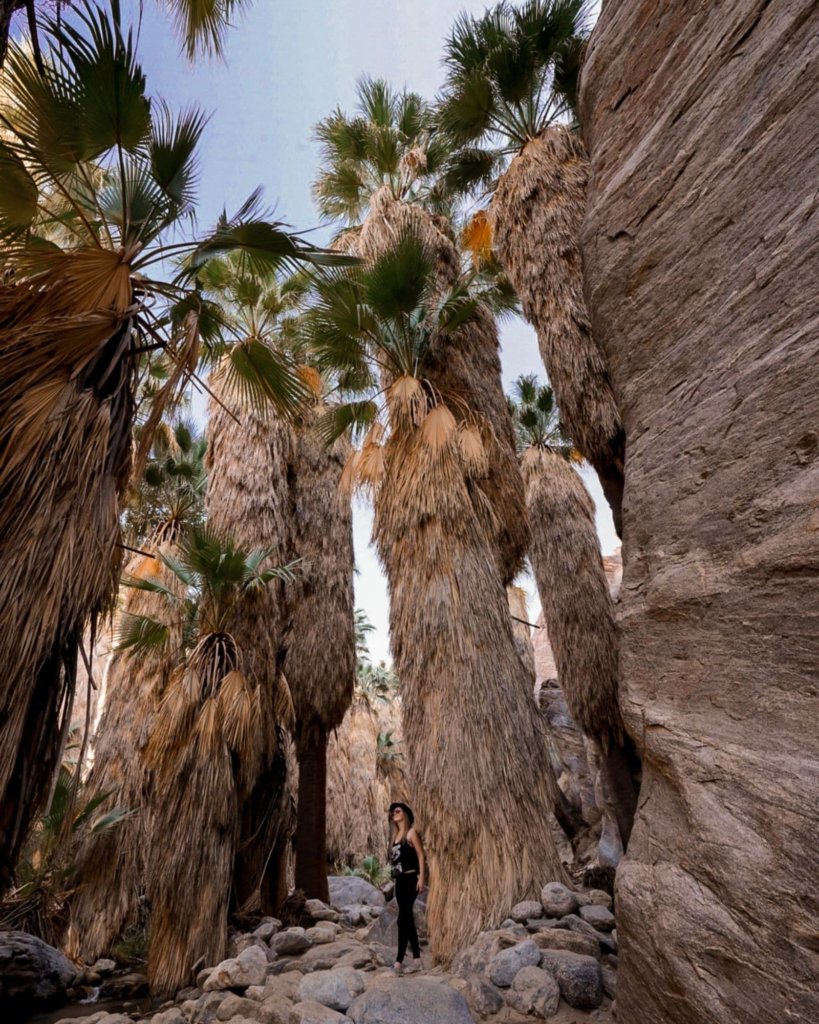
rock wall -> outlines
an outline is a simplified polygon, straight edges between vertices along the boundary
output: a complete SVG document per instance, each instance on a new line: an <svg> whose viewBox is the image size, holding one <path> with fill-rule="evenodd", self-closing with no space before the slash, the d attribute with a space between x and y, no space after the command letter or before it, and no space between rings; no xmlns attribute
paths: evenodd
<svg viewBox="0 0 819 1024"><path fill-rule="evenodd" d="M593 35L583 73L581 111L592 162L592 181L583 241L587 298L596 336L606 352L627 436L623 588L620 605L625 716L645 760L640 812L617 882L618 933L621 949L617 1005L619 1024L768 1024L819 1019L817 900L819 775L817 597L819 562L819 412L818 263L819 9L814 0L736 0L726 3L607 0Z"/></svg>

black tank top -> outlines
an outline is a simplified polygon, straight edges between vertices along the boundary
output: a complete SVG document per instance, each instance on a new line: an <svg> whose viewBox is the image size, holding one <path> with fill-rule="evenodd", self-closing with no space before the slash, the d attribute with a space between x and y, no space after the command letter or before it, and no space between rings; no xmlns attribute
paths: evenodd
<svg viewBox="0 0 819 1024"><path fill-rule="evenodd" d="M392 845L390 858L391 864L391 874L394 878L402 874L419 871L419 862L416 850L407 840Z"/></svg>

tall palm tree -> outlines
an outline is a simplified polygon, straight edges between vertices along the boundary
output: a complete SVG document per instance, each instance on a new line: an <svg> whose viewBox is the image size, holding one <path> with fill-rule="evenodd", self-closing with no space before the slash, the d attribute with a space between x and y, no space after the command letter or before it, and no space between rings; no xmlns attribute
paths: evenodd
<svg viewBox="0 0 819 1024"><path fill-rule="evenodd" d="M204 500L203 441L188 423L181 421L157 434L152 455L137 491L140 499L129 505L131 527L137 532L128 539L141 548L126 567L125 580L151 579L157 583L157 589L125 588L115 627L116 647L107 669L105 706L95 735L95 757L87 782L90 791L109 793L102 808L125 807L131 812L116 831L86 837L77 854L76 889L70 905L70 932L68 944L73 954L90 963L109 950L127 929L141 924L141 896L144 892L156 797L153 775L143 755L182 640L179 621L167 633L163 628L164 643L148 646L141 631L146 622L161 621L167 610L167 590L181 601L185 589L163 559L175 557L184 529L201 524Z"/></svg>
<svg viewBox="0 0 819 1024"><path fill-rule="evenodd" d="M637 786L634 777L639 768L633 745L625 731L619 704L618 640L612 604L598 540L592 499L569 461L571 446L561 433L550 388L539 386L534 375L519 377L510 403L517 427L528 510L533 524L530 557L542 605L543 613L558 670L558 679L574 721L600 748L605 779L624 849L628 841L636 808Z"/></svg>
<svg viewBox="0 0 819 1024"><path fill-rule="evenodd" d="M503 0L480 17L460 16L444 48L447 77L440 108L441 123L460 150L446 173L452 187L479 188L492 194L489 216L495 250L520 297L526 317L537 329L541 354L565 422L575 444L594 467L612 511L618 535L622 533L621 520L625 439L604 355L595 342L584 300L579 236L585 211L589 164L582 140L569 122L574 113L577 76L588 18L586 0L527 0L518 8Z"/></svg>
<svg viewBox="0 0 819 1024"><path fill-rule="evenodd" d="M247 593L262 592L274 581L293 581L292 566L268 567L272 553L260 547L248 552L209 528L198 527L181 539L175 558L161 553L159 559L182 586L182 594L153 577L131 578L129 586L164 597L167 612L161 618L132 614L127 625L128 642L140 653L168 643L175 628L180 630L181 643L156 713L144 755L156 781L146 887L151 912L148 972L152 989L158 993L173 992L188 980L193 964L218 962L226 952L228 912L236 854L240 839L241 810L267 757L277 723L291 719L292 705L285 685L271 694L249 674L253 651L240 643L230 628Z"/></svg>
<svg viewBox="0 0 819 1024"><path fill-rule="evenodd" d="M446 961L482 929L500 923L514 902L536 892L545 877L563 877L547 821L554 781L543 769L547 759L532 697L532 681L515 649L505 589L497 569L492 533L486 526L492 511L474 481L485 473L484 422L450 388L435 358L441 337L468 322L478 307L460 282L442 296L435 267L436 250L407 230L370 267L319 281L314 307L305 316L305 331L319 359L336 370L355 396L325 417L326 440L348 429L364 440L345 469L345 482L367 489L375 496L374 536L389 584L391 641L404 699L404 735L413 794L428 843L431 881L428 916L434 956ZM508 807L516 807L515 822L508 817Z"/></svg>
<svg viewBox="0 0 819 1024"><path fill-rule="evenodd" d="M353 589L354 561L350 496L340 493L339 486L349 447L341 438L331 448L322 443L314 428L324 409L319 402L295 430L289 471L291 511L290 559L299 559L300 572L294 584L287 588L288 626L283 641L283 670L293 697L295 713L295 737L299 768L298 806L295 855L295 885L309 896L328 901L326 843L327 745L329 733L339 726L352 700L356 669Z"/></svg>
<svg viewBox="0 0 819 1024"><path fill-rule="evenodd" d="M170 230L194 208L197 146L205 120L197 110L176 117L159 101L150 102L130 31L124 31L118 14L82 4L72 21L45 20L42 73L23 49L12 43L0 80L2 94L0 158L4 181L0 206L0 356L4 369L0 395L0 555L4 566L0 594L0 887L8 883L17 851L56 764L58 724L73 691L78 649L86 620L112 606L119 572L119 502L129 476L138 378L160 353L172 364L169 377L156 396L142 432L137 465L148 451L155 427L196 366L201 341L195 303L170 326L169 308L182 310L191 297L187 280L157 280L153 270L171 255L193 250L192 265L221 251L243 249L254 262L312 259L312 250L262 217L257 201L246 204L233 221L224 216L212 236L199 244L167 241Z"/></svg>
<svg viewBox="0 0 819 1024"><path fill-rule="evenodd" d="M439 288L443 293L451 288L461 272L461 259L448 215L452 213L449 193L442 186L441 170L451 152L436 129L431 108L414 93L395 93L382 81L364 80L359 86L359 108L350 118L339 110L317 126L324 166L313 188L321 213L347 228L342 238L360 256L372 260L393 244L396 235L410 226L434 247ZM489 308L483 308L454 335L441 336L437 357L439 374L447 374L447 387L458 392L464 405L482 415L491 452L484 475L476 482L492 505L499 572L510 583L522 564L528 537L522 486L515 460L512 430L502 388L497 326Z"/></svg>

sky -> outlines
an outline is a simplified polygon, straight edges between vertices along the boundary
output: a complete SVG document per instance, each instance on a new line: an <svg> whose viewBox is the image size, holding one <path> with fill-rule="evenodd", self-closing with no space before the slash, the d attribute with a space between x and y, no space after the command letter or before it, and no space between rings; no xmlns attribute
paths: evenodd
<svg viewBox="0 0 819 1024"><path fill-rule="evenodd" d="M318 147L311 135L314 124L338 106L347 111L354 106L356 81L363 75L385 78L398 89L405 85L432 100L442 83L441 45L459 11L481 14L487 4L461 0L255 0L227 34L223 59L202 60L191 66L183 56L170 20L158 5L146 1L142 8L139 53L150 91L177 109L195 103L211 116L200 148L201 177L198 206L200 227L208 229L224 206L231 214L260 183L277 217L303 232L316 229L315 241L324 242L330 235L320 227L309 189L319 163ZM373 660L388 659L388 591L374 551L370 546L371 514L364 504L357 501L354 516L357 573L356 601L376 628L369 641ZM517 319L503 326L501 335L504 381L507 386L522 372L544 373L533 329ZM582 475L595 501L602 551L606 555L618 546L608 509L593 471L585 470ZM529 595L531 622L540 610L532 581L521 581ZM123 0L123 16L139 22L140 4Z"/></svg>

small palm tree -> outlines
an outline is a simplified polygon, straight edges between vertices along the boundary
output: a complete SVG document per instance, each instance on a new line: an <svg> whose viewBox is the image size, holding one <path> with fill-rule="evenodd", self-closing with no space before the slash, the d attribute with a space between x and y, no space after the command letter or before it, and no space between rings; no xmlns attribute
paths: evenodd
<svg viewBox="0 0 819 1024"><path fill-rule="evenodd" d="M442 294L436 273L435 255L414 232L398 234L394 246L367 266L319 280L314 306L305 314L305 333L321 364L335 371L348 399L324 416L323 430L328 441L347 430L361 442L345 469L345 482L374 494L374 537L389 580L391 643L401 681L408 766L416 802L428 836L432 879L428 917L435 956L446 959L541 884L541 873L563 875L543 811L551 805L554 780L543 771L547 758L531 694L532 684L515 649L504 586L496 567L493 532L487 521L487 502L473 481L486 471L485 425L450 384L435 355L441 338L481 313L463 280ZM498 880L488 863L513 863L521 868ZM518 807L519 819L513 827L503 808Z"/></svg>
<svg viewBox="0 0 819 1024"><path fill-rule="evenodd" d="M4 369L0 398L0 553L5 569L0 590L0 838L0 886L9 883L16 854L56 764L59 709L70 696L84 622L113 604L119 570L119 503L130 474L132 427L141 421L137 476L159 422L196 370L201 346L202 308L187 276L162 277L170 258L188 253L191 269L218 253L241 250L253 265L271 265L323 257L264 218L257 195L201 242L172 241L177 226L193 212L196 189L196 150L205 119L195 108L175 117L160 100L150 100L131 32L123 28L116 4L109 13L84 2L69 22L51 17L42 23L42 72L23 48L12 43L0 80L0 161L4 183L0 200L0 356ZM140 377L156 358L167 361L168 377L154 396L150 412L136 408ZM293 408L293 395L286 389L276 392L283 408Z"/></svg>
<svg viewBox="0 0 819 1024"><path fill-rule="evenodd" d="M244 665L251 652L230 630L238 609L249 592L261 592L275 580L293 581L294 565L265 567L271 553L264 549L245 551L207 527L194 529L181 543L177 557L160 554L162 563L182 585L182 592L152 576L127 579L128 586L162 596L167 613L161 618L132 614L122 616L118 636L119 648L130 648L136 655L167 646L175 632L181 638L176 650L169 652L173 668L158 708L144 757L155 776L153 805L143 812L151 816L153 826L146 885L151 911L148 976L155 992L175 991L189 976L192 965L202 957L216 963L225 954L231 885L240 832L241 806L256 780L270 740L270 720L263 691L248 674ZM292 702L281 679L272 700L275 722L292 723ZM190 901L189 894L192 886L205 887L202 900Z"/></svg>
<svg viewBox="0 0 819 1024"><path fill-rule="evenodd" d="M437 130L433 107L415 93L393 90L384 80L364 78L358 84L358 105L353 115L347 115L339 109L316 125L315 133L321 145L322 168L313 186L314 197L322 216L350 228L359 228L366 216L372 197L384 187L395 199L412 203L420 202L437 209L446 207L445 195L438 187L438 176L450 151Z"/></svg>
<svg viewBox="0 0 819 1024"><path fill-rule="evenodd" d="M519 377L510 402L518 436L528 511L532 525L532 541L529 554L558 671L558 679L574 721L601 750L606 807L612 808L624 850L628 842L636 806L639 760L625 729L619 705L619 670L617 630L597 535L593 502L576 470L571 465L572 448L561 432L549 387L539 386L535 375Z"/></svg>
<svg viewBox="0 0 819 1024"><path fill-rule="evenodd" d="M537 330L541 354L567 428L578 448L596 469L620 534L624 453L624 437L604 357L593 337L583 295L579 236L585 209L589 157L573 125L579 64L588 29L589 14L586 0L528 0L518 8L504 0L479 17L460 16L444 48L447 78L440 104L440 120L458 151L444 176L450 188L469 189L493 196L489 210L481 213L480 225L492 229L494 249L522 301L524 313ZM475 231L473 235L485 245L485 232Z"/></svg>

